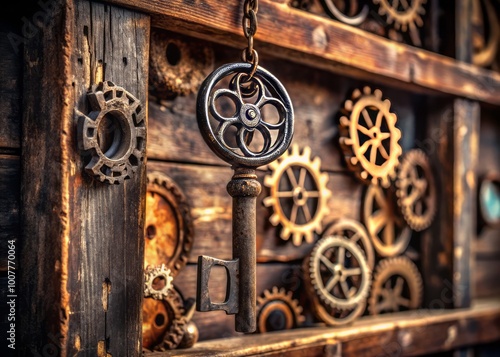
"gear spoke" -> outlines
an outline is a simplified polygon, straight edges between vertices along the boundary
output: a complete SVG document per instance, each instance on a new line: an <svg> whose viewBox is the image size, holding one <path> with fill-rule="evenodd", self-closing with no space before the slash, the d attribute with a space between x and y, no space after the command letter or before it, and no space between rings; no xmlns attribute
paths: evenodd
<svg viewBox="0 0 500 357"><path fill-rule="evenodd" d="M401 296L403 288L404 283L404 279L402 277L398 277L395 284L394 289L394 294L397 296Z"/></svg>
<svg viewBox="0 0 500 357"><path fill-rule="evenodd" d="M348 285L346 281L341 281L340 283L342 292L343 292L345 298L347 299L351 298L351 290L350 290Z"/></svg>
<svg viewBox="0 0 500 357"><path fill-rule="evenodd" d="M372 147L370 154L370 161L372 164L376 164L377 159L377 155L380 144L380 142L376 142Z"/></svg>
<svg viewBox="0 0 500 357"><path fill-rule="evenodd" d="M359 267L355 268L352 268L344 269L343 274L347 276L352 276L361 275L362 273L361 268Z"/></svg>
<svg viewBox="0 0 500 357"><path fill-rule="evenodd" d="M305 188L305 182L307 171L307 169L303 167L300 170L299 174L299 178L298 185L300 187Z"/></svg>
<svg viewBox="0 0 500 357"><path fill-rule="evenodd" d="M368 149L373 143L372 140L366 140L359 149L359 153L362 155L364 155Z"/></svg>
<svg viewBox="0 0 500 357"><path fill-rule="evenodd" d="M373 123L373 122L366 108L364 108L361 113L366 123L367 127L372 128L374 126Z"/></svg>
<svg viewBox="0 0 500 357"><path fill-rule="evenodd" d="M333 263L325 256L322 253L320 256L319 254L319 259L330 271L333 275L337 275L335 273L335 267Z"/></svg>
<svg viewBox="0 0 500 357"><path fill-rule="evenodd" d="M334 287L338 284L339 280L339 275L335 275L331 277L325 286L326 291L331 292Z"/></svg>
<svg viewBox="0 0 500 357"><path fill-rule="evenodd" d="M378 234L385 226L387 222L386 223L386 218L382 210L377 210L379 211L374 212L372 216L371 215L370 220L369 222L372 227L371 227L370 231L375 232L373 233Z"/></svg>
<svg viewBox="0 0 500 357"><path fill-rule="evenodd" d="M291 214L290 217L290 222L294 224L296 223L298 211L299 206L294 204L292 208Z"/></svg>
<svg viewBox="0 0 500 357"><path fill-rule="evenodd" d="M276 196L280 198L292 198L294 196L294 192L292 191L276 191Z"/></svg>
<svg viewBox="0 0 500 357"><path fill-rule="evenodd" d="M291 184L292 184L292 188L296 188L299 187L297 180L293 171L292 167L288 167L286 170L286 173L289 179Z"/></svg>
<svg viewBox="0 0 500 357"><path fill-rule="evenodd" d="M307 202L302 206L302 208L306 221L310 221L312 220L312 216L309 209Z"/></svg>
<svg viewBox="0 0 500 357"><path fill-rule="evenodd" d="M382 143L381 143L378 148L380 153L384 159L388 160L390 157L390 156Z"/></svg>
<svg viewBox="0 0 500 357"><path fill-rule="evenodd" d="M307 198L317 198L321 197L321 193L318 191L304 191L303 195Z"/></svg>
<svg viewBox="0 0 500 357"><path fill-rule="evenodd" d="M402 297L398 297L396 301L399 306L402 306L406 308L410 308L411 304L410 300Z"/></svg>
<svg viewBox="0 0 500 357"><path fill-rule="evenodd" d="M345 266L345 248L343 247L339 247L337 253L337 262L341 267Z"/></svg>

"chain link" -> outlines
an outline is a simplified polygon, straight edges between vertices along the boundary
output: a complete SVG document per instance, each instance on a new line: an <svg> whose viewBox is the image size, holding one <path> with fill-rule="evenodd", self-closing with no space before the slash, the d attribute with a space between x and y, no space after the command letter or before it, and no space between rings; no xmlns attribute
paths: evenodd
<svg viewBox="0 0 500 357"><path fill-rule="evenodd" d="M254 48L254 35L256 34L258 26L257 18L258 6L258 0L245 0L244 7L244 12L242 20L242 26L244 35L247 39L248 43L247 48L244 49L242 55L242 60L249 63L253 66L248 78L249 81L256 72L258 64L258 56L257 52Z"/></svg>

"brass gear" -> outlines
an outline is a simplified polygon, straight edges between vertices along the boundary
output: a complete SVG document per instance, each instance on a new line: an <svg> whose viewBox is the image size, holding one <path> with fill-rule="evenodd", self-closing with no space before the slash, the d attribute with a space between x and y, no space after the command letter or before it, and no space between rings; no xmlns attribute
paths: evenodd
<svg viewBox="0 0 500 357"><path fill-rule="evenodd" d="M390 112L390 100L382 100L382 92L377 89L372 93L370 87L364 87L362 92L358 89L354 90L351 99L345 101L343 110L345 114L340 119L340 144L344 152L347 165L361 181L367 184L371 183L376 185L380 184L384 187L389 187L396 174L396 170L402 150L398 142L401 137L401 132L395 125L397 121L397 116Z"/></svg>
<svg viewBox="0 0 500 357"><path fill-rule="evenodd" d="M383 257L391 257L403 253L408 246L411 238L411 231L402 218L397 215L397 208L393 198L393 194L391 190L387 190L371 184L366 190L363 205L363 220L376 251Z"/></svg>
<svg viewBox="0 0 500 357"><path fill-rule="evenodd" d="M162 351L175 349L181 342L186 330L186 325L188 322L185 317L185 311L184 302L181 294L176 289L172 289L165 300L169 317L169 326L160 344L156 345L153 349L157 351Z"/></svg>
<svg viewBox="0 0 500 357"><path fill-rule="evenodd" d="M264 333L264 332L284 330L298 327L305 321L305 317L302 314L303 309L299 305L298 301L292 298L292 292L275 286L271 290L265 290L262 295L257 298L257 332Z"/></svg>
<svg viewBox="0 0 500 357"><path fill-rule="evenodd" d="M357 244L345 237L337 236L328 236L320 239L316 244L308 257L306 269L306 276L307 284L313 287L315 293L322 305L339 310L352 310L365 301L368 294L371 282L371 270L367 264L366 259L364 254Z"/></svg>
<svg viewBox="0 0 500 357"><path fill-rule="evenodd" d="M421 231L429 227L436 213L437 200L437 196L434 178L429 160L423 151L417 149L413 149L404 155L402 162L398 170L397 178L395 183L396 189L397 203L401 210L403 217L410 228L416 231Z"/></svg>
<svg viewBox="0 0 500 357"><path fill-rule="evenodd" d="M331 223L325 230L322 235L322 237L333 236L344 236L357 244L365 254L369 268L373 270L375 263L375 255L372 243L368 234L364 226L359 222L355 220L344 218L342 218Z"/></svg>
<svg viewBox="0 0 500 357"><path fill-rule="evenodd" d="M402 256L385 259L380 261L375 271L374 276L372 290L369 300L369 311L371 315L377 315L386 312L395 312L405 310L417 309L421 305L423 292L423 285L421 276L415 264L409 258Z"/></svg>
<svg viewBox="0 0 500 357"><path fill-rule="evenodd" d="M160 300L166 299L173 287L172 283L173 279L170 269L166 268L164 264L160 266L154 266L156 267L148 266L145 270L144 297L152 297L153 299ZM163 284L159 282L162 280Z"/></svg>
<svg viewBox="0 0 500 357"><path fill-rule="evenodd" d="M425 10L424 5L428 0L414 0L400 1L378 0L373 0L373 3L379 6L378 11L379 15L386 16L386 20L387 24L392 25L397 30L401 30L403 33L409 31L413 42L416 46L421 46L421 42L418 33L418 27L422 27L424 23L421 16L425 14Z"/></svg>
<svg viewBox="0 0 500 357"><path fill-rule="evenodd" d="M284 240L288 240L292 234L294 246L299 246L304 238L306 242L310 243L314 241L314 232L319 234L322 229L322 220L328 212L327 199L331 196L331 192L326 187L328 180L328 174L320 172L321 161L318 156L311 160L311 149L306 146L301 155L298 147L295 143L290 149L277 160L269 164L272 174L265 177L264 184L270 188L270 195L263 200L263 204L267 207L272 207L274 211L270 218L270 222L276 227L279 223L282 228L279 236Z"/></svg>

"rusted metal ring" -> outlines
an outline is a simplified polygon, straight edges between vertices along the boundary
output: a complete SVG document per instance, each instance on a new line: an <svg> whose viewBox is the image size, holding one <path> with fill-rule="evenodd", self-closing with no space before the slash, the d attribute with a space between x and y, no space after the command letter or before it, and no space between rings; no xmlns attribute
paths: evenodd
<svg viewBox="0 0 500 357"><path fill-rule="evenodd" d="M90 154L90 159L85 168L88 173L102 182L106 182L110 184L119 184L133 175L141 164L145 155L146 141L145 112L140 101L124 89L109 81L98 83L87 96L92 111L87 115L80 113L78 120L78 141L80 149Z"/></svg>
<svg viewBox="0 0 500 357"><path fill-rule="evenodd" d="M271 124L262 119L260 111L250 111L246 114L253 114L255 120L260 120L255 129L263 135L264 147L261 151L250 150L246 144L250 130L244 126L238 114L228 118L222 117L217 111L214 103L217 98L226 97L233 101L237 107L237 112L240 113L240 106L244 104L238 81L233 82L233 87L229 89L221 89L215 90L216 85L228 76L250 75L254 65L247 63L232 63L221 66L209 75L203 83L197 97L197 121L203 137L209 147L222 159L235 166L257 167L271 162L283 154L290 145L293 134L293 126L294 120L292 103L289 96L281 82L269 72L258 66L252 79L258 83L260 89L256 106L273 105L279 111L279 124ZM234 125L238 131L236 137L238 147L229 146L224 137L225 130ZM278 131L276 137L272 138L270 130ZM213 121L219 122L219 127L213 128Z"/></svg>

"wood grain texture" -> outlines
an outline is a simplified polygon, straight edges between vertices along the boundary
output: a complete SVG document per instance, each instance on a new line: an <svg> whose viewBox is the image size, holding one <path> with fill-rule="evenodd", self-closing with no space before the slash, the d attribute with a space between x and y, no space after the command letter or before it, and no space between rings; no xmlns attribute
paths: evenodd
<svg viewBox="0 0 500 357"><path fill-rule="evenodd" d="M500 74L477 68L471 65L413 47L393 42L378 36L339 22L292 8L283 0L264 0L259 3L259 29L256 36L256 48L273 56L361 79L384 83L401 88L410 88L414 91L438 92L460 96L493 104L500 105ZM166 3L159 0L151 0L139 2L132 0L108 0L108 2L130 7L151 14L154 26L241 48L245 46L241 32L242 4L237 0L226 1L222 7L217 0L188 3L182 0L177 0ZM286 36L282 33L286 28Z"/></svg>
<svg viewBox="0 0 500 357"><path fill-rule="evenodd" d="M3 257L0 261L0 271L3 272L7 269L6 261L7 253L7 240L13 240L18 241L20 234L19 218L20 198L20 159L18 156L0 155L0 243L0 257Z"/></svg>
<svg viewBox="0 0 500 357"><path fill-rule="evenodd" d="M51 336L56 336L60 355L94 355L137 356L141 350L141 322L144 202L146 184L145 165L141 165L136 174L122 185L109 185L96 182L85 173L83 160L77 148L74 108L87 114L86 94L92 85L104 80L110 80L124 87L146 105L149 33L150 24L148 16L107 5L81 0L59 2L53 24L40 32L29 44L25 53L26 69L25 105L27 109L23 119L23 234L22 260L24 269L21 283L26 298L21 305L23 310L21 355L42 351Z"/></svg>
<svg viewBox="0 0 500 357"><path fill-rule="evenodd" d="M148 357L185 356L201 357L212 356L230 357L255 355L274 356L337 356L336 351L342 356L384 356L388 355L413 356L447 351L477 343L486 343L500 339L500 303L496 301L488 301L468 309L446 310L435 311L425 310L393 314L381 317L367 317L359 319L349 326L334 328L319 327L286 331L260 335L252 335L201 342L191 349L147 354Z"/></svg>
<svg viewBox="0 0 500 357"><path fill-rule="evenodd" d="M21 31L15 25L7 22L3 22L0 28L0 52L3 54L0 57L0 148L20 148L21 142L21 111L22 69L22 52L20 48L14 48L10 40L10 36L17 35Z"/></svg>

